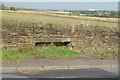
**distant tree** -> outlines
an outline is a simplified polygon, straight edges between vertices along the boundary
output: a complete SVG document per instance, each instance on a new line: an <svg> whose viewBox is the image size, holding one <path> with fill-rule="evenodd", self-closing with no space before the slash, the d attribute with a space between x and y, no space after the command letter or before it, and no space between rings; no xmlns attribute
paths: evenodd
<svg viewBox="0 0 120 80"><path fill-rule="evenodd" d="M114 11L111 11L111 17L118 17L118 12Z"/></svg>
<svg viewBox="0 0 120 80"><path fill-rule="evenodd" d="M7 10L8 9L3 3L1 4L0 5L0 9L3 10Z"/></svg>
<svg viewBox="0 0 120 80"><path fill-rule="evenodd" d="M18 10L14 7L10 7L10 10L14 11Z"/></svg>

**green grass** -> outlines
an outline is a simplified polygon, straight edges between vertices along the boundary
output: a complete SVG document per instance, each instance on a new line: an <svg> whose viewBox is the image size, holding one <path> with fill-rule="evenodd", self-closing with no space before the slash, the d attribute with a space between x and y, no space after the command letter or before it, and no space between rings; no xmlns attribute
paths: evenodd
<svg viewBox="0 0 120 80"><path fill-rule="evenodd" d="M0 48L0 61L2 61L2 48Z"/></svg>
<svg viewBox="0 0 120 80"><path fill-rule="evenodd" d="M118 51L109 50L105 50L101 52L101 55L104 57L110 56L113 57L118 56Z"/></svg>
<svg viewBox="0 0 120 80"><path fill-rule="evenodd" d="M20 52L16 50L12 50L8 49L10 50L3 50L2 55L3 53L2 58L2 60L5 61L21 61L29 58L29 56L28 52Z"/></svg>
<svg viewBox="0 0 120 80"><path fill-rule="evenodd" d="M106 57L104 58L111 57L116 57L118 56L118 52L113 50L108 50L98 51L86 50L82 50L79 52L77 52L73 50L69 50L68 48L64 47L56 47L55 45L51 44L47 46L48 47L42 46L31 49L31 46L28 46L21 51L11 49L7 50L3 49L2 52L2 54L1 53L0 55L2 55L2 59L4 61L13 61L11 62L18 61L22 61L27 60L31 58L35 58L36 60L36 58L41 59L41 58L46 59L73 59L82 57L83 55L87 55L87 54L92 55L96 55L100 57ZM89 57L88 55L87 57L85 58Z"/></svg>
<svg viewBox="0 0 120 80"><path fill-rule="evenodd" d="M80 52L80 56L85 55L93 55L106 58L110 57L111 58L118 57L118 50L112 50L104 49L100 51L88 50L81 50Z"/></svg>
<svg viewBox="0 0 120 80"><path fill-rule="evenodd" d="M55 59L55 58L59 59L64 58L69 58L69 59L77 57L78 53L74 51L67 49L69 48L63 47L56 47L55 45L51 44L50 45L50 46L45 48L41 48L40 53L41 57L43 57L49 59L50 58L51 59Z"/></svg>
<svg viewBox="0 0 120 80"><path fill-rule="evenodd" d="M52 45L50 45L47 47L38 47L33 49L35 50L31 50L30 47L27 47L21 51L10 49L7 50L3 49L2 52L3 55L2 56L3 61L23 61L27 59L34 58L39 58L54 59L71 59L77 57L78 54L80 54L76 52L68 49L69 48L63 47L57 47L51 44Z"/></svg>

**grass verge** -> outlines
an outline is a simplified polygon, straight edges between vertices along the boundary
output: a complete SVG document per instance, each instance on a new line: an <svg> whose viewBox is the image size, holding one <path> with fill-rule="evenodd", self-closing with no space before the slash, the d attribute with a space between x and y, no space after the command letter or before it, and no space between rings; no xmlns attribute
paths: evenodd
<svg viewBox="0 0 120 80"><path fill-rule="evenodd" d="M33 49L30 48L32 47L26 47L24 50L20 51L15 50L11 49L5 50L4 48L2 51L3 55L2 56L3 61L9 61L7 62L12 61L23 61L27 59L34 58L39 58L54 59L63 59L63 58L67 59L71 59L77 57L78 54L80 54L72 50L67 49L69 48L63 47L56 47L55 45L51 44L49 46L45 47L37 47Z"/></svg>
<svg viewBox="0 0 120 80"><path fill-rule="evenodd" d="M118 56L118 52L116 51L108 50L104 50L100 52L101 51L97 52L99 51L92 51L82 50L79 52L77 52L73 50L69 50L68 48L64 47L56 47L55 45L51 44L50 45L46 47L44 46L37 47L33 49L30 48L32 47L27 47L21 51L19 51L11 49L7 50L3 49L3 51L1 48L2 52L1 54L0 52L1 57L2 55L2 60L5 61L9 62L12 61L12 62L15 61L22 61L32 58L38 58L42 59L40 58L51 59L70 59L79 58L85 56L87 57L85 58L89 58L92 54L92 58L96 57L96 56L100 58L101 57L106 57L104 58L111 57L116 57Z"/></svg>

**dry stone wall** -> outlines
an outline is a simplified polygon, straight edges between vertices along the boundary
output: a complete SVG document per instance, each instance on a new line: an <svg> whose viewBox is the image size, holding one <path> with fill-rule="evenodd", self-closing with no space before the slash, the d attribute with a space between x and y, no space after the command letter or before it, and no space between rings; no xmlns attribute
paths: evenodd
<svg viewBox="0 0 120 80"><path fill-rule="evenodd" d="M2 47L7 49L12 48L16 49L21 48L23 48L28 45L32 45L35 46L35 41L53 41L58 41L62 40L60 38L64 39L67 38L71 38L72 43L73 41L74 49L78 50L85 49L91 50L91 49L95 50L110 49L117 49L118 47L118 34L120 33L111 31L106 32L103 30L99 28L99 27L92 31L92 29L86 30L88 28L79 28L84 25L74 26L70 27L69 29L65 28L63 29L54 27L52 24L45 24L44 26L40 27L25 27L21 26L17 27L11 26L13 27L4 25L2 27Z"/></svg>

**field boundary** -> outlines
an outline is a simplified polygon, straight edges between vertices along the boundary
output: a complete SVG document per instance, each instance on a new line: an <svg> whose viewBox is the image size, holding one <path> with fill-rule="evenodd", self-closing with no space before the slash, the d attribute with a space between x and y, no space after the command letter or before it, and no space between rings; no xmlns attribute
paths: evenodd
<svg viewBox="0 0 120 80"><path fill-rule="evenodd" d="M17 13L30 14L40 15L45 16L57 17L62 18L67 18L72 19L85 20L96 21L107 22L114 23L118 23L118 19L116 18L104 18L96 17L82 16L70 16L66 15L68 16L64 15L60 15L48 13L41 13L29 12L25 11L27 12L14 11L16 12L11 11L7 11L11 13ZM115 21L113 20L111 19L115 19Z"/></svg>

